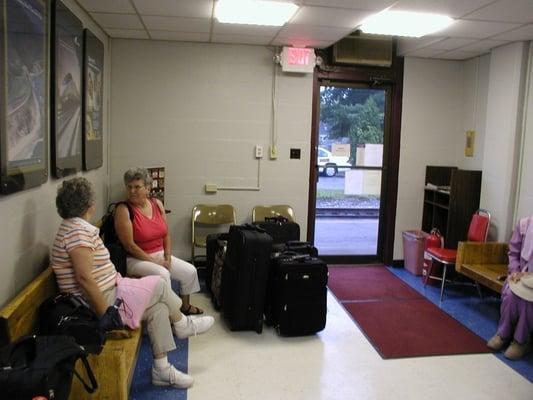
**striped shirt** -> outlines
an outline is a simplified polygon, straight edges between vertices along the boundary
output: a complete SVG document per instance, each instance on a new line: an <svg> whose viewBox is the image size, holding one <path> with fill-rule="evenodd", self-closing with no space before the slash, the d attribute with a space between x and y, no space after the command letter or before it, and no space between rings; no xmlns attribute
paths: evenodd
<svg viewBox="0 0 533 400"><path fill-rule="evenodd" d="M69 252L79 247L86 247L93 251L93 263L92 274L100 290L104 291L114 286L117 272L110 259L109 253L99 236L99 229L88 222L80 218L74 218L70 219L64 219L59 227L52 249L51 261L60 292L65 292L83 295L81 288L75 278L72 262L69 256Z"/></svg>

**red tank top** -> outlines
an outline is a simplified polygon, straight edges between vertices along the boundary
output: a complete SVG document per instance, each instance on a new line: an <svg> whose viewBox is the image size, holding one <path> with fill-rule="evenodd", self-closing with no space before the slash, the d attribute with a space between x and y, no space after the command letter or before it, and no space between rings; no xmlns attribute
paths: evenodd
<svg viewBox="0 0 533 400"><path fill-rule="evenodd" d="M130 203L133 214L132 227L133 225L133 237L134 241L141 249L147 253L152 253L163 250L164 238L166 237L168 230L160 209L155 200L149 199L152 209L152 218L149 218L142 213L139 208Z"/></svg>

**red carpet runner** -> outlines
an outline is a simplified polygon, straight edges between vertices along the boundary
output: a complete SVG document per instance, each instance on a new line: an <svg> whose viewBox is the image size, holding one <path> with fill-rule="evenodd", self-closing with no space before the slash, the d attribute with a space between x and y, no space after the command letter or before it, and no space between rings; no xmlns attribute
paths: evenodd
<svg viewBox="0 0 533 400"><path fill-rule="evenodd" d="M385 359L407 357L480 353L490 352L482 339L436 306L386 269L386 267L330 267L328 287L352 317L381 356Z"/></svg>

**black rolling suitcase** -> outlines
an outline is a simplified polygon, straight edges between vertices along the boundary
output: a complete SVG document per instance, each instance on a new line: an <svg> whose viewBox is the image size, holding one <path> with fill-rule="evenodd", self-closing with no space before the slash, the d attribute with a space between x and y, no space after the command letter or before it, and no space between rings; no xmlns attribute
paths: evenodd
<svg viewBox="0 0 533 400"><path fill-rule="evenodd" d="M256 226L250 225L237 226L233 224L230 228L224 267L222 273L222 310L231 330L254 330L258 333L262 332L267 283L268 281L272 243L272 237Z"/></svg>
<svg viewBox="0 0 533 400"><path fill-rule="evenodd" d="M272 218L266 218L265 221L258 222L254 222L254 224L265 230L269 234L272 236L274 245L282 244L291 241L300 241L300 228L298 224L294 222L288 221L287 218L281 217L274 217Z"/></svg>
<svg viewBox="0 0 533 400"><path fill-rule="evenodd" d="M320 259L304 255L281 255L273 259L269 289L269 300L266 311L268 323L276 328L281 335L290 336L296 336L313 334L324 329L326 324L327 302L327 291L328 269L326 264Z"/></svg>

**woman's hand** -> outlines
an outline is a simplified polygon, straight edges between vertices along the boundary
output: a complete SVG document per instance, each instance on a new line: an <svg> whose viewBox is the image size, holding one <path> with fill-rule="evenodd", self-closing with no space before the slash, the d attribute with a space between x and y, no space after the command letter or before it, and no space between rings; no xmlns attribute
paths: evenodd
<svg viewBox="0 0 533 400"><path fill-rule="evenodd" d="M166 258L162 257L158 256L160 257L155 256L157 257L151 257L152 259L151 261L156 264L160 265L166 268L166 269L170 269L170 257Z"/></svg>
<svg viewBox="0 0 533 400"><path fill-rule="evenodd" d="M509 276L509 280L514 283L520 281L521 277L525 275L525 273L523 272L514 272Z"/></svg>

